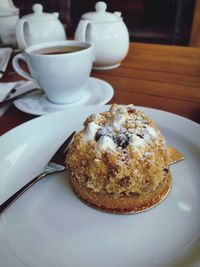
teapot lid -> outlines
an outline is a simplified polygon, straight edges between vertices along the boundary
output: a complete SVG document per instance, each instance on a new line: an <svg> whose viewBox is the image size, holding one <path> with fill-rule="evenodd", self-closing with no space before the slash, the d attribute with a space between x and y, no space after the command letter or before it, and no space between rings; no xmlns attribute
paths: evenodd
<svg viewBox="0 0 200 267"><path fill-rule="evenodd" d="M43 7L42 5L37 3L32 6L33 13L23 16L23 18L29 20L33 21L38 20L47 20L54 19L58 17L58 13L51 13L53 14L48 13L44 13L43 11Z"/></svg>
<svg viewBox="0 0 200 267"><path fill-rule="evenodd" d="M84 19L90 20L94 22L111 22L118 21L122 19L121 16L121 12L113 12L115 13L106 12L107 6L105 2L101 1L95 4L95 10L97 11L91 12L90 12L83 14L81 18Z"/></svg>

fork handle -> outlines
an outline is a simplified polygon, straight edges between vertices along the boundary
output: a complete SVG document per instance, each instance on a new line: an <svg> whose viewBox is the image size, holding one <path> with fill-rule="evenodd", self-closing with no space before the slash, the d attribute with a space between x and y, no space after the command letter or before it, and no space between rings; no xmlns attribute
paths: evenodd
<svg viewBox="0 0 200 267"><path fill-rule="evenodd" d="M3 212L11 206L21 195L31 187L37 182L50 173L46 171L42 173L34 178L26 184L10 197L3 203L0 206L0 215L4 213Z"/></svg>

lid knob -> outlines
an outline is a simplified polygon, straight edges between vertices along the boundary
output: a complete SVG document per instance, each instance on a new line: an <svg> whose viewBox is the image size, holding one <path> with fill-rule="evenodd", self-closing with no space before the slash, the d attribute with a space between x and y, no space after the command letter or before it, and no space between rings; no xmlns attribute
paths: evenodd
<svg viewBox="0 0 200 267"><path fill-rule="evenodd" d="M98 12L105 12L107 8L107 6L105 2L101 1L100 1L96 3L95 6L95 10Z"/></svg>
<svg viewBox="0 0 200 267"><path fill-rule="evenodd" d="M43 6L42 5L37 3L38 4L34 4L32 8L34 12L35 13L39 14L43 12Z"/></svg>

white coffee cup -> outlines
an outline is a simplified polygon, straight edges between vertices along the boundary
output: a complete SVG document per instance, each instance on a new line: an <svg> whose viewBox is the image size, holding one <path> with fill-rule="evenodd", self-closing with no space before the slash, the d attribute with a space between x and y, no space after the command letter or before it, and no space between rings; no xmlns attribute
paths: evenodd
<svg viewBox="0 0 200 267"><path fill-rule="evenodd" d="M83 42L73 41L55 41L57 42L44 43L31 46L25 49L25 53L16 55L13 60L13 66L16 72L26 79L37 82L44 91L49 101L58 104L66 104L76 102L82 97L84 88L85 88L91 72L93 61L93 50L91 45ZM29 74L20 67L19 60L23 60L27 63L30 74ZM75 50L71 52L64 51L65 48ZM59 49L63 52L59 54L55 52L60 50ZM45 53L52 52L52 54L45 54Z"/></svg>

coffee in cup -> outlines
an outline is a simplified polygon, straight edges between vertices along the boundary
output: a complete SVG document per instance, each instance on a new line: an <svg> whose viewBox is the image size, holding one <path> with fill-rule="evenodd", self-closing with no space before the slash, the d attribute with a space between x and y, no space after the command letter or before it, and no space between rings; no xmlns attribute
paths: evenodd
<svg viewBox="0 0 200 267"><path fill-rule="evenodd" d="M16 72L26 79L31 80L38 83L39 85L44 91L49 101L58 104L69 104L78 101L82 97L84 89L88 81L91 72L93 61L93 50L91 45L83 42L73 41L56 41L58 42L53 42L34 45L26 48L24 53L16 55L13 60L13 66ZM19 60L23 60L27 63L30 74L29 74L20 67Z"/></svg>
<svg viewBox="0 0 200 267"><path fill-rule="evenodd" d="M73 46L73 45L71 46L59 46L44 48L34 51L35 54L50 55L63 54L67 53L71 53L85 49L85 47L77 46Z"/></svg>

